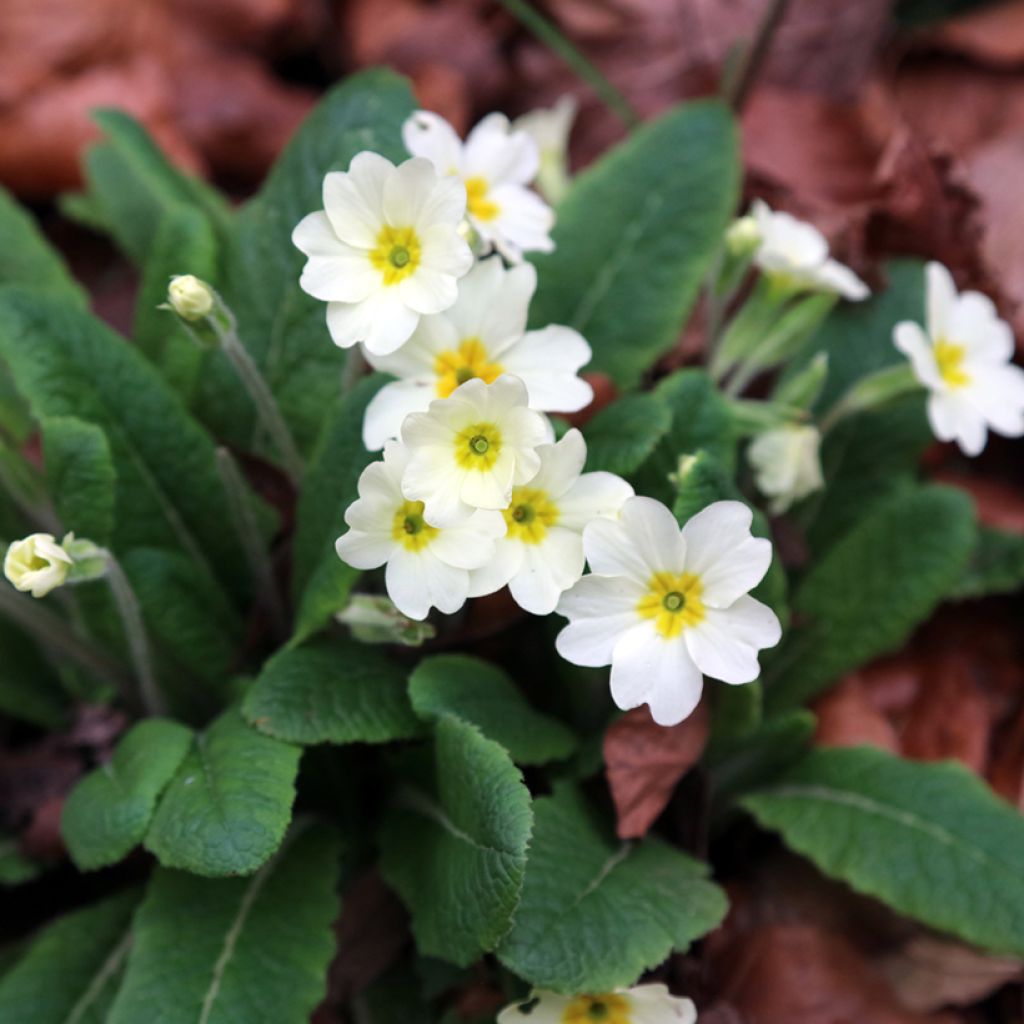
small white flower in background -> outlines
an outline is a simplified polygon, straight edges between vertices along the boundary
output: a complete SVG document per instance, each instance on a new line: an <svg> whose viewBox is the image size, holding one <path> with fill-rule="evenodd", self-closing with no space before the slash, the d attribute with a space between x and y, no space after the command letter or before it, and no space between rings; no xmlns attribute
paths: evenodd
<svg viewBox="0 0 1024 1024"><path fill-rule="evenodd" d="M505 372L521 379L527 388L530 407L544 412L574 412L588 405L594 396L591 386L576 375L591 358L591 349L584 339L572 328L554 325L536 331L526 331L528 307L536 286L536 271L530 263L506 269L496 255L478 263L460 283L457 302L445 313L423 318L409 342L397 352L381 357L368 352L367 359L374 368L399 377L398 381L384 386L369 403L364 420L363 439L368 450L379 450L387 439L398 436L407 413L425 411L433 399L449 397L458 386L474 378L490 384Z"/></svg>
<svg viewBox="0 0 1024 1024"><path fill-rule="evenodd" d="M926 266L926 329L913 322L900 322L894 329L895 346L910 359L916 377L930 391L927 408L932 430L941 441L956 441L965 454L975 456L984 449L988 430L1013 438L1024 434L1024 370L1012 363L1014 340L1010 326L999 318L991 300L978 292L968 291L959 294L947 269L934 261Z"/></svg>
<svg viewBox="0 0 1024 1024"><path fill-rule="evenodd" d="M483 240L491 245L511 262L519 262L524 252L553 250L550 231L554 223L554 212L539 196L527 187L538 174L540 159L537 146L527 132L513 129L506 117L498 112L488 115L471 130L464 143L445 119L431 112L417 110L403 125L403 140L412 156L429 159L440 175L455 175L464 183L467 196L467 215L469 222Z"/></svg>
<svg viewBox="0 0 1024 1024"><path fill-rule="evenodd" d="M497 1024L694 1024L697 1019L696 1007L690 999L671 995L666 986L661 984L645 984L626 989L617 989L613 992L569 996L543 990L535 991L530 1000L508 1006L498 1013Z"/></svg>
<svg viewBox="0 0 1024 1024"><path fill-rule="evenodd" d="M37 533L9 544L4 561L4 575L18 591L31 593L34 598L42 598L54 589L63 585L74 560L51 534Z"/></svg>
<svg viewBox="0 0 1024 1024"><path fill-rule="evenodd" d="M828 242L817 228L784 212L773 211L761 200L754 200L751 209L759 239L753 262L770 278L774 278L784 286L790 289L832 292L848 300L857 301L864 299L870 294L866 285L848 267L829 257ZM749 225L743 229L749 231Z"/></svg>
<svg viewBox="0 0 1024 1024"><path fill-rule="evenodd" d="M540 108L522 115L513 122L513 128L528 132L539 150L540 164L536 185L549 202L557 204L568 189L570 181L568 166L568 146L569 138L578 107L576 99L570 95L564 95L550 108Z"/></svg>
<svg viewBox="0 0 1024 1024"><path fill-rule="evenodd" d="M500 514L479 512L450 529L438 529L425 522L422 503L405 498L400 485L409 460L409 453L399 442L390 442L385 448L383 461L371 464L362 473L358 482L359 498L346 510L345 519L350 529L336 541L336 552L344 562L362 571L386 565L385 582L389 598L403 615L416 620L424 619L432 606L447 614L457 611L466 601L469 589L469 570L479 567L493 556L495 539L505 531Z"/></svg>
<svg viewBox="0 0 1024 1024"><path fill-rule="evenodd" d="M327 303L327 323L333 341L342 348L363 342L369 351L382 354L394 351L412 335L422 315L439 313L452 305L457 297L457 281L473 264L472 252L459 231L466 207L465 189L457 179L439 176L429 161L413 158L396 167L377 153L363 152L354 157L347 172L329 172L323 183L324 210L309 214L295 228L291 241L308 257L299 283L305 292Z"/></svg>
<svg viewBox="0 0 1024 1024"><path fill-rule="evenodd" d="M193 275L179 275L171 278L168 288L168 302L175 313L187 321L197 321L209 315L214 307L214 295L209 285Z"/></svg>
<svg viewBox="0 0 1024 1024"><path fill-rule="evenodd" d="M538 446L540 469L529 483L513 488L510 506L502 512L507 533L496 542L495 557L471 574L470 597L490 594L507 584L516 603L533 614L544 615L553 612L562 593L580 579L585 565L582 535L584 527L597 517L616 518L624 502L634 494L630 484L609 472L582 473L586 457L586 445L580 432L572 428L558 443Z"/></svg>
<svg viewBox="0 0 1024 1024"><path fill-rule="evenodd" d="M758 650L776 645L782 634L774 611L747 594L768 571L772 556L771 542L751 536L752 510L736 501L715 502L696 515L680 530L672 513L660 501L638 496L625 502L618 521L598 519L586 526L583 535L585 553L592 572L561 597L557 612L571 620L555 640L558 653L574 664L595 667L611 664L611 693L616 705L625 710L647 703L655 723L675 725L694 711L702 692L702 673L730 684L749 683L759 675Z"/></svg>
<svg viewBox="0 0 1024 1024"><path fill-rule="evenodd" d="M402 439L410 450L409 462L401 485L406 498L425 503L425 520L433 526L450 526L463 520L476 509L502 510L509 506L514 486L529 483L541 466L537 447L552 440L550 424L543 415L527 408L527 390L519 378L503 375L489 385L480 379L471 380L458 387L449 398L434 400L426 413L411 413L402 425Z"/></svg>
<svg viewBox="0 0 1024 1024"><path fill-rule="evenodd" d="M756 437L747 448L747 458L753 470L758 490L771 500L770 509L773 515L782 514L793 505L824 486L820 457L821 433L815 426L795 424L768 431Z"/></svg>

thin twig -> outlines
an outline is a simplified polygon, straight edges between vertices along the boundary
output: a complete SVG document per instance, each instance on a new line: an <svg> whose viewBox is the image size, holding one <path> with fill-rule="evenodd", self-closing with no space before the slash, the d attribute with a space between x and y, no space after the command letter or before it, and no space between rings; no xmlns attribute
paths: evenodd
<svg viewBox="0 0 1024 1024"><path fill-rule="evenodd" d="M762 69L774 36L785 16L789 5L789 0L771 0L759 25L757 32L746 49L738 70L726 85L723 98L738 115L742 111Z"/></svg>

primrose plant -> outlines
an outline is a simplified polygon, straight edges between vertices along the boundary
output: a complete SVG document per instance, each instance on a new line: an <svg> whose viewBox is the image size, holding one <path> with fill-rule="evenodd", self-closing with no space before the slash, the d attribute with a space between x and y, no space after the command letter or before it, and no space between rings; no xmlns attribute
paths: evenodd
<svg viewBox="0 0 1024 1024"><path fill-rule="evenodd" d="M901 645L941 602L1012 590L1024 581L1021 539L979 526L966 493L922 479L922 454L938 440L978 456L991 435L1024 435L1024 372L1013 364L1013 334L986 297L957 289L943 266L898 260L879 270L880 295L834 257L819 230L757 200L742 217L734 118L719 102L688 103L643 126L574 179L567 171L573 100L513 121L491 113L463 138L439 115L416 109L406 82L383 70L354 76L322 99L255 197L239 208L169 165L137 123L111 110L96 115L105 136L85 159L86 192L65 199L67 213L109 233L140 276L132 344L89 314L82 291L25 213L3 196L0 220L19 261L0 261L0 532L7 546L0 602L0 710L29 730L66 731L83 705L113 708L128 723L109 754L91 755L62 807L62 842L79 872L108 869L73 910L24 943L0 975L0 1020L91 1020L127 1024L153 1019L303 1024L323 999L336 945L333 931L368 937L384 888L405 906L378 975L325 1006L341 1019L450 1021L459 990L487 991L485 1020L547 1024L692 1024L700 1010L675 964L723 921L735 859L720 854L751 819L832 876L928 926L993 951L1024 956L1024 887L988 865L1024 839L1024 822L963 768L907 761L876 749L813 749L812 701L848 673ZM702 839L666 814L645 838L618 821L604 777L601 741L621 711L653 735L697 743L696 785L678 791ZM697 306L704 357L684 365L677 342ZM53 865L13 853L17 876L43 886Z"/></svg>

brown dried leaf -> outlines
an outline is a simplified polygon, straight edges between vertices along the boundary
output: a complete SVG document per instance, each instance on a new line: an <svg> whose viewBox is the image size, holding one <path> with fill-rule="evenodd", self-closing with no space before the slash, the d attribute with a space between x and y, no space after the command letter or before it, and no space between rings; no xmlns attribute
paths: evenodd
<svg viewBox="0 0 1024 1024"><path fill-rule="evenodd" d="M923 45L958 54L998 68L1020 66L1024 61L1024 2L1020 0L1009 1L992 5L943 21L937 28L921 33L920 40Z"/></svg>
<svg viewBox="0 0 1024 1024"><path fill-rule="evenodd" d="M899 750L899 740L893 724L875 705L859 673L848 677L816 702L814 708L817 719L815 741L818 746L833 747L853 746L869 744L896 754Z"/></svg>
<svg viewBox="0 0 1024 1024"><path fill-rule="evenodd" d="M678 725L667 727L656 725L646 707L632 709L609 727L604 737L604 756L608 782L617 813L619 838L641 838L665 808L677 783L699 759L707 742L709 723L706 707L703 701L691 716Z"/></svg>

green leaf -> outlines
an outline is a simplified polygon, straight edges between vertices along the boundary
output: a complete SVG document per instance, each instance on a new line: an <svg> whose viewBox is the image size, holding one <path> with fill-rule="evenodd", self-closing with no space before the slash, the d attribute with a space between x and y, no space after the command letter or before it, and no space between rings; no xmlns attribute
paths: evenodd
<svg viewBox="0 0 1024 1024"><path fill-rule="evenodd" d="M767 701L771 709L782 709L798 705L822 691L849 671L902 645L913 629L928 617L960 578L975 543L976 530L972 502L963 492L940 486L905 487L882 501L808 570L793 599L794 612L805 620L801 628L791 631L781 648L766 661Z"/></svg>
<svg viewBox="0 0 1024 1024"><path fill-rule="evenodd" d="M413 737L423 730L410 706L406 690L406 672L380 651L349 640L339 638L316 641L300 648L283 650L270 659L244 699L242 712L251 724L262 732L280 739L303 744L368 742L377 743Z"/></svg>
<svg viewBox="0 0 1024 1024"><path fill-rule="evenodd" d="M594 816L577 791L563 786L552 796L535 801L536 826L522 895L511 932L496 952L501 962L535 986L560 992L605 991L633 984L642 972L657 965L673 950L685 950L691 942L716 927L726 912L725 894L707 879L707 867L655 838L636 843L618 842Z"/></svg>
<svg viewBox="0 0 1024 1024"><path fill-rule="evenodd" d="M957 599L973 599L992 595L1013 593L1024 587L1024 535L1010 533L986 527L979 530L978 540L966 570L954 587L950 596Z"/></svg>
<svg viewBox="0 0 1024 1024"><path fill-rule="evenodd" d="M89 188L89 209L91 217L100 219L121 247L138 266L144 265L152 248L156 233L165 212L181 204L200 210L215 223L226 223L228 215L226 203L215 191L199 179L182 173L170 163L140 123L122 111L107 109L94 112L95 120L104 133L104 140L89 148L84 159L85 173Z"/></svg>
<svg viewBox="0 0 1024 1024"><path fill-rule="evenodd" d="M336 833L324 826L296 827L277 856L249 879L210 880L160 868L155 872L135 921L135 936L124 982L106 1024L137 1024L149 1020L161 1024L305 1024L325 992L327 968L336 947L330 926L338 911L337 889L340 846Z"/></svg>
<svg viewBox="0 0 1024 1024"><path fill-rule="evenodd" d="M322 208L322 180L329 171L344 170L359 151L372 150L398 162L407 157L400 135L401 125L416 107L407 82L387 70L370 70L352 76L326 94L310 114L276 164L259 194L241 211L228 255L228 278L223 291L238 318L240 336L264 374L301 448L307 451L319 434L324 412L337 394L346 354L332 344L326 325L326 304L307 296L298 285L304 258L291 242L291 232L305 215Z"/></svg>
<svg viewBox="0 0 1024 1024"><path fill-rule="evenodd" d="M32 943L23 957L0 981L0 1019L7 1024L104 1024L106 1009L130 944L130 919L140 893L132 890L68 914L46 927Z"/></svg>
<svg viewBox="0 0 1024 1024"><path fill-rule="evenodd" d="M17 384L38 419L72 416L100 427L107 436L117 476L114 547L121 552L140 545L183 551L220 580L227 590L237 594L244 591L248 573L239 541L225 524L230 523L227 501L216 471L214 449L210 439L188 415L156 371L135 349L92 317L70 305L12 288L0 296L0 357L7 359Z"/></svg>
<svg viewBox="0 0 1024 1024"><path fill-rule="evenodd" d="M481 735L475 726L447 716L436 722L433 787L421 777L400 796L398 805L387 813L380 834L381 868L384 878L399 894L412 914L412 929L420 952L466 966L494 948L509 929L522 883L532 822L530 797L521 776L502 747Z"/></svg>
<svg viewBox="0 0 1024 1024"><path fill-rule="evenodd" d="M91 870L118 862L141 842L148 827L158 798L174 775L191 745L192 731L187 727L168 720L153 718L137 723L120 740L110 762L89 773L73 789L64 807L61 822L62 834L73 861L80 870Z"/></svg>
<svg viewBox="0 0 1024 1024"><path fill-rule="evenodd" d="M291 816L300 749L252 730L236 710L230 709L197 736L157 808L143 843L165 867L179 868L207 876L250 874L265 863L280 845Z"/></svg>
<svg viewBox="0 0 1024 1024"><path fill-rule="evenodd" d="M0 250L0 285L19 284L54 293L84 306L86 301L84 292L71 275L60 256L40 231L30 213L20 205L6 189L0 186L0 237L5 241Z"/></svg>
<svg viewBox="0 0 1024 1024"><path fill-rule="evenodd" d="M3 654L0 670L0 712L48 729L58 729L65 725L68 717L69 702L53 672L33 642L24 634L0 618L0 650Z"/></svg>
<svg viewBox="0 0 1024 1024"><path fill-rule="evenodd" d="M1024 878L1020 870L1020 852L1024 847L1024 817L993 794L986 784L958 763L912 763L871 747L814 751L769 788L746 797L741 803L764 826L780 832L786 843L812 860L822 871L924 923L995 952L1024 956Z"/></svg>
<svg viewBox="0 0 1024 1024"><path fill-rule="evenodd" d="M344 512L358 496L357 483L362 470L375 457L362 446L362 422L366 407L385 379L374 374L338 401L326 423L309 465L298 503L293 551L292 592L298 606L291 645L297 645L322 628L332 615L345 607L353 584L360 573L341 561L334 549L335 540L346 530Z"/></svg>
<svg viewBox="0 0 1024 1024"><path fill-rule="evenodd" d="M587 443L587 471L603 470L625 476L635 472L653 452L661 438L667 433L672 424L672 414L668 407L653 394L635 394L622 397L596 414L586 425L583 432Z"/></svg>
<svg viewBox="0 0 1024 1024"><path fill-rule="evenodd" d="M116 485L116 474L108 441L102 429L86 421L69 416L45 418L42 423L43 451L48 487L62 528L101 545L109 544L114 531L114 508Z"/></svg>
<svg viewBox="0 0 1024 1024"><path fill-rule="evenodd" d="M409 679L409 694L414 711L424 719L436 719L451 715L478 727L484 735L502 745L516 763L539 764L568 757L576 750L577 742L570 730L557 720L533 709L510 678L498 668L482 660L464 655L439 655L423 659Z"/></svg>
<svg viewBox="0 0 1024 1024"><path fill-rule="evenodd" d="M682 106L643 126L579 176L558 211L554 253L535 256L539 283L531 308L531 325L566 324L580 330L593 347L594 357L588 369L606 372L622 387L634 386L657 357L675 344L738 200L739 168L734 121L724 104L700 101Z"/></svg>
<svg viewBox="0 0 1024 1024"><path fill-rule="evenodd" d="M22 855L19 848L19 841L17 837L0 829L0 887L14 887L33 880L43 872L43 865Z"/></svg>

